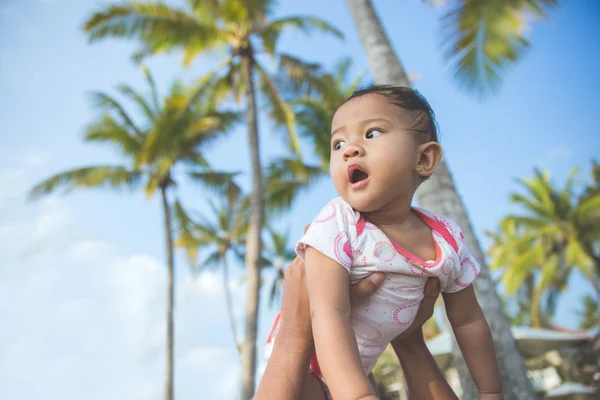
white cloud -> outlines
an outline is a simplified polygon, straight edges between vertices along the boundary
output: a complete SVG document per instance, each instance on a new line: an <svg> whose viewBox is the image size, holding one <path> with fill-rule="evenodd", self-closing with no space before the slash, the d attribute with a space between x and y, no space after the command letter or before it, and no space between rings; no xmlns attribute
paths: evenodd
<svg viewBox="0 0 600 400"><path fill-rule="evenodd" d="M52 198L34 203L23 203L24 193L43 164L43 159L31 156L9 170L0 170L0 201L4 201L0 229L0 318L3 326L0 335L0 398L64 400L138 399L159 398L162 393L165 339L165 265L155 254L128 252L126 244L119 243L119 249L108 239L84 235L83 221L73 220L73 210L65 208L64 199ZM239 362L229 334L219 275L215 273L204 274L193 282L182 264L176 287L176 390L180 399L214 398L230 399L235 397L239 380Z"/></svg>
<svg viewBox="0 0 600 400"><path fill-rule="evenodd" d="M208 347L202 346L191 349L185 357L185 363L189 366L196 366L206 375L213 376L217 385L218 399L230 399L236 396L240 379L240 372L239 363L232 357L231 353L220 347Z"/></svg>

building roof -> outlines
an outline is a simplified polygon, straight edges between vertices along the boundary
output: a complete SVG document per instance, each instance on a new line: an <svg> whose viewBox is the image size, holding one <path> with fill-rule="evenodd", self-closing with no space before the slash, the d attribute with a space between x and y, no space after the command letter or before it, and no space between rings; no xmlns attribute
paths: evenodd
<svg viewBox="0 0 600 400"><path fill-rule="evenodd" d="M573 382L566 382L561 385L552 389L547 392L545 397L551 399L560 397L580 394L581 395L593 395L597 393L594 388L577 383Z"/></svg>
<svg viewBox="0 0 600 400"><path fill-rule="evenodd" d="M522 354L527 358L535 357L543 354L549 351L582 344L592 339L592 336L586 333L575 333L544 329L524 327L512 327L512 333ZM452 338L450 332L444 332L427 342L428 348L440 366L445 367L450 361L452 350Z"/></svg>

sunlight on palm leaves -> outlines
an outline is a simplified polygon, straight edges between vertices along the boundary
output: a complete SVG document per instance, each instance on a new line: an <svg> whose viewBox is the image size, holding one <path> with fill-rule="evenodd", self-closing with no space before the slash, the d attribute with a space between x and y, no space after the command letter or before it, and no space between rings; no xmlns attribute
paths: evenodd
<svg viewBox="0 0 600 400"><path fill-rule="evenodd" d="M505 217L500 224L499 231L491 235L494 241L490 252L492 269L503 270L502 282L509 296L515 296L527 286L527 294L531 296L531 307L532 325L539 326L544 324L544 314L551 316L556 308L556 303L560 293L565 289L568 278L574 270L581 271L595 291L600 294L600 263L597 263L598 241L600 237L600 195L575 196L575 170L571 173L564 187L560 190L553 186L548 175L536 170L533 178L518 181L527 193L511 195L511 201L520 206L525 213Z"/></svg>
<svg viewBox="0 0 600 400"><path fill-rule="evenodd" d="M312 91L311 95L297 98L296 88L290 87L286 93L291 92L291 104L296 115L296 119L300 135L308 140L311 146L312 153L317 155L319 164L312 165L296 157L282 157L272 161L266 171L266 182L267 204L270 210L275 213L289 208L299 193L307 189L319 178L329 173L330 140L330 125L337 108L345 101L364 79L365 74L361 74L350 80L349 75L352 63L348 57L338 62L331 73L319 72L318 83ZM281 125L285 123L281 116L273 115L274 119Z"/></svg>
<svg viewBox="0 0 600 400"><path fill-rule="evenodd" d="M445 56L455 77L462 86L477 95L484 96L496 90L500 84L503 74L508 67L519 60L529 45L527 37L527 25L529 21L547 17L546 10L557 5L559 0L448 0L450 8L441 19Z"/></svg>
<svg viewBox="0 0 600 400"><path fill-rule="evenodd" d="M264 56L271 58L277 64L278 78L284 77L297 87L311 88L320 83L311 75L316 67L288 54L278 53L277 44L282 33L293 28L308 34L318 30L342 38L342 33L323 20L312 16L295 16L272 19L273 1L247 2L239 0L226 0L203 2L189 0L185 8L177 8L163 3L137 2L105 6L103 10L92 15L83 25L92 42L109 37L114 37L138 40L143 46L137 53L137 60L149 55L176 50L184 50L184 64L188 65L201 54L213 49L226 49L230 55L220 70L224 73L220 78L239 100L246 84L240 66L244 58L250 58L259 73L261 88L269 106L277 110L286 122L291 148L299 153L300 149L296 130L295 117L289 105L284 100L274 80L266 68L258 61Z"/></svg>

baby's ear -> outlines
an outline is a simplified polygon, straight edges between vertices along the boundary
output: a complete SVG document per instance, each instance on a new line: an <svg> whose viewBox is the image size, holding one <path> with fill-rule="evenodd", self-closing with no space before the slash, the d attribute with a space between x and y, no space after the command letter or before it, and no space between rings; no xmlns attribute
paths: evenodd
<svg viewBox="0 0 600 400"><path fill-rule="evenodd" d="M442 150L440 145L436 142L431 141L423 144L419 146L419 156L417 162L416 171L421 177L426 178L432 175L435 171L441 159L442 155Z"/></svg>

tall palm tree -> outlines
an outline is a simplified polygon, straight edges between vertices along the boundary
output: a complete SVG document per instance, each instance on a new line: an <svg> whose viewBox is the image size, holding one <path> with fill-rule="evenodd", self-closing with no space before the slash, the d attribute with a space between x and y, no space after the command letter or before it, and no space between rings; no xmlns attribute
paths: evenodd
<svg viewBox="0 0 600 400"><path fill-rule="evenodd" d="M496 87L504 68L517 60L528 43L522 32L521 16L524 11L536 16L544 16L544 7L556 4L557 0L457 0L452 2L453 6L443 19L448 47L446 53L454 66L457 78L471 91L478 94L490 93ZM481 263L482 269L475 286L478 298L488 318L497 351L506 399L516 399L535 398L535 390L526 375L526 368L512 337L509 322L502 310L502 302L494 289L494 283L486 266L483 252L474 233L464 205L457 191L446 163L442 159L433 177L423 184L417 194L420 205L454 220L461 225L468 245L476 259ZM394 51L370 0L346 0L354 21L376 83L410 86L410 81L403 66ZM454 347L456 367L459 373L465 400L476 399L478 395L463 358L459 356L460 352L455 342Z"/></svg>
<svg viewBox="0 0 600 400"><path fill-rule="evenodd" d="M238 119L235 113L215 110L215 102L203 84L191 91L178 82L174 83L168 96L161 103L152 75L145 70L150 95L146 95L127 85L120 85L117 90L139 110L143 120L137 121L116 98L102 92L95 92L92 96L96 108L103 113L86 129L85 142L113 145L120 152L125 162L121 165L101 165L82 167L57 174L41 182L31 190L31 197L36 198L61 189L70 190L77 187L106 187L114 189L125 187L132 189L143 188L147 196L153 196L158 192L161 199L166 247L167 281L167 316L165 399L173 399L174 352L174 261L171 207L169 197L175 186L174 174L178 166L187 167L193 178L203 180L213 185L218 184L222 177L226 175L211 171L201 151L205 146L229 130Z"/></svg>
<svg viewBox="0 0 600 400"><path fill-rule="evenodd" d="M508 294L515 295L519 288L527 284L536 276L537 280L532 299L532 325L537 326L548 325L549 321L542 321L542 299L545 294L548 301L546 308L553 305L574 270L579 270L600 296L600 272L595 265L593 251L597 246L600 235L600 194L586 194L576 197L575 170L571 173L564 187L559 189L553 186L549 176L536 169L533 178L518 180L527 193L515 193L510 196L512 201L526 213L506 216L500 223L500 233L495 236L495 242L490 252L491 257L490 268L504 270L502 281Z"/></svg>
<svg viewBox="0 0 600 400"><path fill-rule="evenodd" d="M175 245L186 250L191 265L195 273L208 268L221 268L226 308L233 340L237 351L241 356L241 350L233 307L233 303L230 286L229 265L228 259L231 253L243 260L243 253L249 221L249 198L241 196L241 189L231 180L224 193L219 197L219 203L209 202L211 215L207 217L203 215L193 217L186 212L179 201L175 203L174 210L175 219L177 223L177 237ZM198 253L205 253L202 261L198 263Z"/></svg>
<svg viewBox="0 0 600 400"><path fill-rule="evenodd" d="M103 10L92 15L85 24L84 28L93 42L106 37L135 38L143 44L135 58L140 59L147 55L179 49L184 51L184 63L188 64L198 56L208 51L226 49L226 55L218 70L223 75L218 83L238 100L244 96L252 172L252 211L247 241L246 260L248 291L246 305L246 324L242 372L242 400L248 400L254 392L256 365L256 341L259 299L260 277L261 234L264 222L264 202L262 172L259 148L257 91L256 80L258 75L260 91L267 99L271 112L286 120L290 148L299 154L299 146L295 128L294 114L283 98L269 71L260 60L264 56L276 62L281 73L299 86L311 86L319 83L311 79L311 72L315 66L277 50L277 42L282 32L294 28L307 32L315 29L342 37L340 32L319 18L307 16L294 16L274 19L275 0L213 0L207 1L187 0L187 8L176 8L166 4L147 1L106 6Z"/></svg>

